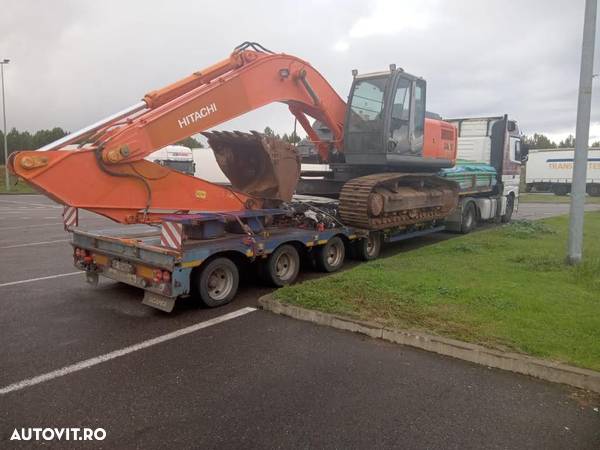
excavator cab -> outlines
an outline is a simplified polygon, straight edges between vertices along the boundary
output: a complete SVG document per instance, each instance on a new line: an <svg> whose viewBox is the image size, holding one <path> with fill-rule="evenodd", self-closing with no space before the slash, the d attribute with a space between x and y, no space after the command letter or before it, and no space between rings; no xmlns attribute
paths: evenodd
<svg viewBox="0 0 600 450"><path fill-rule="evenodd" d="M344 140L345 163L363 165L383 165L398 166L425 165L424 142L426 102L426 82L422 79L408 74L392 65L390 71L360 75L355 75L348 103Z"/></svg>

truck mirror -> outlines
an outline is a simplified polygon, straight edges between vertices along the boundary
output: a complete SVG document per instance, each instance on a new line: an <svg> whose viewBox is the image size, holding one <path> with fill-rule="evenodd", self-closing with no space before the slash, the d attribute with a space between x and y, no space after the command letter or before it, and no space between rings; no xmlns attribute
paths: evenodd
<svg viewBox="0 0 600 450"><path fill-rule="evenodd" d="M509 132L511 132L515 131L516 127L516 123L513 121L508 121L507 128Z"/></svg>
<svg viewBox="0 0 600 450"><path fill-rule="evenodd" d="M523 163L527 162L528 158L528 154L530 150L530 145L521 141L520 146L520 159L522 163Z"/></svg>

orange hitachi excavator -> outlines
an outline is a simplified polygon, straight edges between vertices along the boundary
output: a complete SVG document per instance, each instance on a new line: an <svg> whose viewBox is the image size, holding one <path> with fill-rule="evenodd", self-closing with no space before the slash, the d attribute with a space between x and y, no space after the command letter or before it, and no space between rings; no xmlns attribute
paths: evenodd
<svg viewBox="0 0 600 450"><path fill-rule="evenodd" d="M432 175L440 168L453 166L456 156L456 132L453 126L426 112L426 81L410 75L392 65L384 72L360 75L355 71L348 104L343 101L323 76L307 62L290 55L274 53L255 43L246 42L236 48L228 58L162 89L148 93L141 102L108 118L35 151L21 151L12 154L8 164L11 171L60 203L92 211L122 223L154 223L175 212L216 212L266 208L291 199L293 191L339 197L339 213L347 224L366 229L379 229L441 218L456 204L457 192L454 184ZM273 102L284 102L317 147L321 161L329 164L330 170L323 178L305 177L300 182L300 161L293 147L268 136L235 132L209 132L205 134L221 168L231 181L233 188L217 185L178 172L143 159L153 151L192 135L206 131L224 122ZM316 119L330 131L324 139L312 128L310 119Z"/></svg>

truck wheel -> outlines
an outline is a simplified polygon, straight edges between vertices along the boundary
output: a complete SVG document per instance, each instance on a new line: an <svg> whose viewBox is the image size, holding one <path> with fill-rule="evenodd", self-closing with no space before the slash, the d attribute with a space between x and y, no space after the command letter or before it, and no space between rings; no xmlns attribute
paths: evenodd
<svg viewBox="0 0 600 450"><path fill-rule="evenodd" d="M334 272L341 268L343 264L345 256L345 249L344 242L337 236L332 238L325 244L319 247L315 251L315 264L318 270L324 272Z"/></svg>
<svg viewBox="0 0 600 450"><path fill-rule="evenodd" d="M501 222L504 223L508 223L511 221L514 210L514 196L510 194L507 198L506 210L505 214L501 217Z"/></svg>
<svg viewBox="0 0 600 450"><path fill-rule="evenodd" d="M380 252L382 243L381 233L377 232L372 232L365 238L357 240L354 244L354 248L357 258L363 261L368 261L373 260L379 257Z"/></svg>
<svg viewBox="0 0 600 450"><path fill-rule="evenodd" d="M467 234L473 230L476 226L476 213L474 204L470 201L464 209L463 209L461 221L461 225L460 232L463 234Z"/></svg>
<svg viewBox="0 0 600 450"><path fill-rule="evenodd" d="M565 196L569 193L569 189L568 185L564 184L557 184L552 187L552 191L555 195L560 196Z"/></svg>
<svg viewBox="0 0 600 450"><path fill-rule="evenodd" d="M229 258L223 257L218 257L211 261L199 271L194 283L201 300L207 307L216 307L224 305L228 303L233 299L237 292L239 283L239 274L237 266Z"/></svg>
<svg viewBox="0 0 600 450"><path fill-rule="evenodd" d="M279 287L293 283L298 276L300 265L300 258L298 252L294 246L285 244L277 248L268 258L263 269L263 276L268 283L274 286Z"/></svg>

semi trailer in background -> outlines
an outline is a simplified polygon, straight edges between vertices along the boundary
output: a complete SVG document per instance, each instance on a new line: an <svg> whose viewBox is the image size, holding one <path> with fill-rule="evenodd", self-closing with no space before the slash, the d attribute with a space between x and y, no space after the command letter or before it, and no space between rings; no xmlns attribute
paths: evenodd
<svg viewBox="0 0 600 450"><path fill-rule="evenodd" d="M526 188L528 192L552 192L556 195L566 195L570 193L572 180L573 167L574 149L539 149L530 151L528 160L526 166ZM590 148L588 155L588 162L586 182L586 192L592 196L600 196L600 148Z"/></svg>
<svg viewBox="0 0 600 450"><path fill-rule="evenodd" d="M177 145L169 145L152 153L145 158L147 160L186 174L194 175L195 171L195 165L192 150L188 147Z"/></svg>

